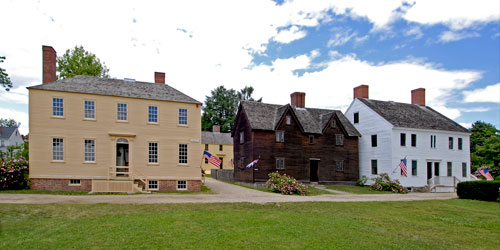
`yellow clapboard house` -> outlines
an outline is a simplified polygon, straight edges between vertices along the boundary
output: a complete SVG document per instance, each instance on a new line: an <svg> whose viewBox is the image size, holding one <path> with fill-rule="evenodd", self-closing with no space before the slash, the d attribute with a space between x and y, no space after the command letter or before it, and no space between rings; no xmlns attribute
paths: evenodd
<svg viewBox="0 0 500 250"><path fill-rule="evenodd" d="M205 170L206 174L210 174L212 169L233 169L233 140L230 133L220 133L220 126L213 126L213 132L205 131L202 132L202 142L201 140L202 151L206 151L213 155L217 156L221 161L221 165L222 166L218 167L210 163L207 159L203 159L201 166Z"/></svg>

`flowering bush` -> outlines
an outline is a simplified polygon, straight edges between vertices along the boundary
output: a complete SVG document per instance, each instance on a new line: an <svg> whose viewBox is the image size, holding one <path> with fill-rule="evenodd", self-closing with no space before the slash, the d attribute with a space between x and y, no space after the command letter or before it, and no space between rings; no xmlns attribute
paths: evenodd
<svg viewBox="0 0 500 250"><path fill-rule="evenodd" d="M13 189L23 189L28 187L28 163L26 159L21 156L16 157L0 158L0 190Z"/></svg>
<svg viewBox="0 0 500 250"><path fill-rule="evenodd" d="M294 177L284 174L282 175L277 172L273 172L268 175L270 179L266 183L267 187L272 189L272 191L287 195L294 194L306 195L308 191L307 187L299 181L297 181Z"/></svg>
<svg viewBox="0 0 500 250"><path fill-rule="evenodd" d="M382 191L390 191L394 193L408 193L408 189L402 186L398 180L391 180L388 174L384 173L383 173L378 177L374 178L375 183L370 186L371 190Z"/></svg>

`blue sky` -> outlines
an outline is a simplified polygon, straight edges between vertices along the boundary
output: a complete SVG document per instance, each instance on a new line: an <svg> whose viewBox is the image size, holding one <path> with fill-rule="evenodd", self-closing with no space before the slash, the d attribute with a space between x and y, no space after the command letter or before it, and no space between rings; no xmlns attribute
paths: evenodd
<svg viewBox="0 0 500 250"><path fill-rule="evenodd" d="M9 23L3 32L8 37L0 40L0 55L8 57L0 66L8 71L16 87L10 92L0 91L0 118L16 118L22 123L21 132L28 133L28 99L25 87L41 83L41 45L52 45L60 56L69 48L79 45L96 54L110 69L112 78L133 78L143 81L153 81L153 71L165 72L168 84L201 101L218 85L241 90L246 85L255 86L255 97L262 97L265 102L283 104L289 102L289 94L295 91L306 91L306 106L345 110L352 100L352 88L362 84L370 85L370 99L410 102L410 90L421 87L426 88L427 104L465 126L481 119L500 127L500 4L498 0L490 1L282 1L255 0L250 1L149 1L145 3L138 1L73 1L69 3L65 1L1 1L0 6L4 13L0 18L0 23Z"/></svg>

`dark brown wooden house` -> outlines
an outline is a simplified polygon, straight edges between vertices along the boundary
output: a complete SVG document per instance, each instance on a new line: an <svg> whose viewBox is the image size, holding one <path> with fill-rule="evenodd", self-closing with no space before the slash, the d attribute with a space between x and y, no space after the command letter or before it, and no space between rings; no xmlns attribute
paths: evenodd
<svg viewBox="0 0 500 250"><path fill-rule="evenodd" d="M358 138L360 134L342 113L341 111L323 109L305 108L305 93L297 92L291 94L291 104L278 105L247 101L242 101L239 106L232 133L234 149L234 177L236 182L263 182L267 181L269 173L277 171L290 175L303 182L333 183L337 182L356 181L359 177L358 154ZM259 163L253 168L245 168L248 163L260 158Z"/></svg>

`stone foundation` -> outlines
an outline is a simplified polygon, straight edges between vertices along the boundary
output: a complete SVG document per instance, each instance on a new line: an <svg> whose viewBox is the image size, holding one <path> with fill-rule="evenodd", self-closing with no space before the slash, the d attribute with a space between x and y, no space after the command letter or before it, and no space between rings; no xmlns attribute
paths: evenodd
<svg viewBox="0 0 500 250"><path fill-rule="evenodd" d="M187 190L178 190L177 187L177 180L160 180L158 181L159 187L159 192L197 192L201 191L201 187L202 185L201 180L187 180Z"/></svg>
<svg viewBox="0 0 500 250"><path fill-rule="evenodd" d="M92 180L88 179L80 179L80 185L70 185L70 179L54 179L34 178L30 179L31 183L30 189L35 190L45 190L54 191L59 190L61 191L90 192L92 188Z"/></svg>

